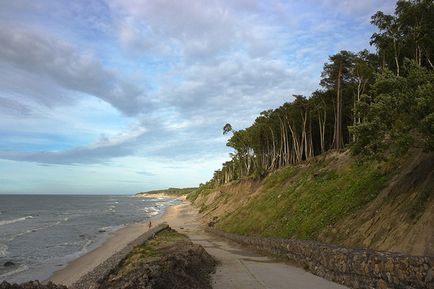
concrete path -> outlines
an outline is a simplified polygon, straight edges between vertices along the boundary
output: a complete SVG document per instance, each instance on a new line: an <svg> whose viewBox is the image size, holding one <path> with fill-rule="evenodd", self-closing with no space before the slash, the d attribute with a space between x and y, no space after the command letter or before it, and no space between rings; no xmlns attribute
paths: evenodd
<svg viewBox="0 0 434 289"><path fill-rule="evenodd" d="M261 256L233 242L204 232L198 219L198 212L188 204L184 203L177 208L179 217L169 223L170 226L180 232L187 234L193 242L201 245L220 263L217 267L216 273L213 276L213 288L218 289L343 289L347 287L328 281L305 271L300 268L277 262L267 257Z"/></svg>

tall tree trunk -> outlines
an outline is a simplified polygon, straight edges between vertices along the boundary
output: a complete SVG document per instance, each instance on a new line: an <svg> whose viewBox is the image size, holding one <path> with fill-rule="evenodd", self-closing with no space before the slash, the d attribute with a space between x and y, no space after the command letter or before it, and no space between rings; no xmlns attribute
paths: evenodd
<svg viewBox="0 0 434 289"><path fill-rule="evenodd" d="M334 144L336 149L341 149L343 146L342 125L342 91L341 84L343 65L342 60L341 60L339 65L337 82L337 86L336 107L336 111L335 132L335 137Z"/></svg>
<svg viewBox="0 0 434 289"><path fill-rule="evenodd" d="M313 156L313 143L312 138L311 125L310 114L308 110L306 108L304 120L305 124L305 154L307 160Z"/></svg>
<svg viewBox="0 0 434 289"><path fill-rule="evenodd" d="M248 149L247 156L247 166L246 170L247 172L247 176L251 175L250 174L251 166L252 161L251 163L250 150L251 149Z"/></svg>
<svg viewBox="0 0 434 289"><path fill-rule="evenodd" d="M306 108L304 112L302 112L302 120L303 124L302 133L302 137L303 147L305 159L309 158L308 157L308 147L306 127L307 115L307 111Z"/></svg>
<svg viewBox="0 0 434 289"><path fill-rule="evenodd" d="M400 69L398 55L397 47L396 43L396 39L394 36L393 40L394 54L395 63L396 67L396 75L399 76L400 76Z"/></svg>
<svg viewBox="0 0 434 289"><path fill-rule="evenodd" d="M302 159L302 153L303 147L299 140L295 130L292 126L293 125L289 124L289 128L291 132L293 141L293 146L295 154L295 161L292 163L297 163L301 161Z"/></svg>
<svg viewBox="0 0 434 289"><path fill-rule="evenodd" d="M284 129L281 120L279 116L280 137L280 141L279 156L279 167L283 167L284 163Z"/></svg>
<svg viewBox="0 0 434 289"><path fill-rule="evenodd" d="M271 156L270 146L270 142L268 140L268 136L267 139L267 148L266 159L267 157L266 164L266 170L269 171L271 167L271 159L270 154Z"/></svg>
<svg viewBox="0 0 434 289"><path fill-rule="evenodd" d="M270 126L269 128L270 130L272 135L271 140L272 138L272 146L273 150L272 154L271 169L272 171L275 167L276 155L276 145L275 143L276 141L273 129Z"/></svg>
<svg viewBox="0 0 434 289"><path fill-rule="evenodd" d="M285 129L286 147L286 162L287 164L291 164L292 162L292 148L290 142L288 133L290 132ZM285 114L284 118L285 117L286 122L288 125L288 130L289 128L289 122L287 117Z"/></svg>
<svg viewBox="0 0 434 289"><path fill-rule="evenodd" d="M425 53L424 53L427 60L432 69L434 69L434 66L429 57L428 52L426 49L423 49Z"/></svg>
<svg viewBox="0 0 434 289"><path fill-rule="evenodd" d="M320 136L320 153L323 153L324 151L324 132L322 128L322 124L321 115L319 112L318 117L319 130Z"/></svg>

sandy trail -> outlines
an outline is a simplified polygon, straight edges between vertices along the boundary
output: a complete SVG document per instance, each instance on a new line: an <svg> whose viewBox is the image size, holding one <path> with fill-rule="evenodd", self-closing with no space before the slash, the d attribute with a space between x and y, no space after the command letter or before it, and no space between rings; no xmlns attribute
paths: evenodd
<svg viewBox="0 0 434 289"><path fill-rule="evenodd" d="M176 207L176 213L179 214L177 218L173 218L168 222L171 227L179 231L188 235L193 242L202 245L214 258L220 262L214 275L212 280L214 289L308 289L342 289L347 287L331 282L307 272L299 268L282 263L277 262L267 257L261 256L235 243L207 233L203 231L199 220L197 211L190 204L184 203Z"/></svg>

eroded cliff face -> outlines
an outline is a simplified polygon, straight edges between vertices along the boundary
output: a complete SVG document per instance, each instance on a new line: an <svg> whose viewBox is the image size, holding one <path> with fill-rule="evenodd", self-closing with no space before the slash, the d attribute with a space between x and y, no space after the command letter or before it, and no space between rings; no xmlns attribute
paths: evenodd
<svg viewBox="0 0 434 289"><path fill-rule="evenodd" d="M339 243L350 246L356 246L372 248L379 250L394 251L417 255L429 255L434 256L434 154L425 153L421 151L415 151L403 160L395 175L388 181L387 185L375 199L362 208L344 217L335 224L321 233L318 239L322 241Z"/></svg>
<svg viewBox="0 0 434 289"><path fill-rule="evenodd" d="M214 190L209 194L200 194L194 202L194 204L200 208L200 211L204 220L211 223L216 222L222 217L230 215L236 211L242 209L242 207L246 205L259 194L261 194L261 182L252 180L244 180L237 182L224 185Z"/></svg>
<svg viewBox="0 0 434 289"><path fill-rule="evenodd" d="M198 194L193 203L199 207L205 221L211 225L228 232L269 237L311 239L353 247L360 247L399 252L416 255L434 255L434 155L418 150L413 150L405 158L393 163L374 163L358 165L348 152L332 153L312 161L277 171L261 181L245 180L229 183L214 190Z"/></svg>

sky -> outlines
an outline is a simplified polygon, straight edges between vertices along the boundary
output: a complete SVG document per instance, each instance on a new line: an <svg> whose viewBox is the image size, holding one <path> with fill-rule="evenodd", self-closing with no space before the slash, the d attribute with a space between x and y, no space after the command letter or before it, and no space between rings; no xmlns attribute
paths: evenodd
<svg viewBox="0 0 434 289"><path fill-rule="evenodd" d="M159 188L196 186L207 181L228 157L231 149L225 146L228 136L222 135L222 128L227 121L237 130L250 125L261 111L275 107L292 100L292 94L308 95L318 88L322 68L330 55L342 50L358 51L369 47L369 39L375 29L369 22L370 16L379 10L392 13L395 0L306 0L302 1L206 0L37 0L0 0L0 193L55 194L127 194Z"/></svg>

